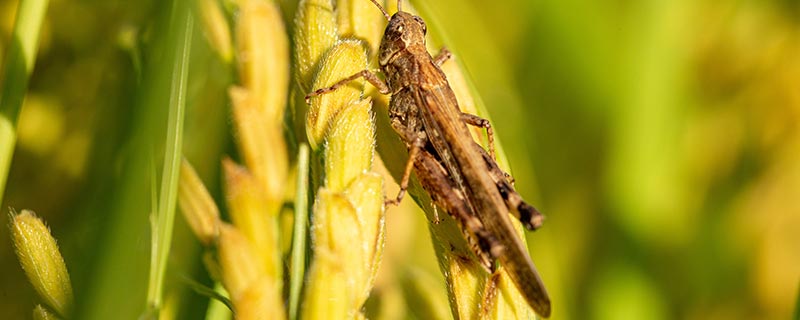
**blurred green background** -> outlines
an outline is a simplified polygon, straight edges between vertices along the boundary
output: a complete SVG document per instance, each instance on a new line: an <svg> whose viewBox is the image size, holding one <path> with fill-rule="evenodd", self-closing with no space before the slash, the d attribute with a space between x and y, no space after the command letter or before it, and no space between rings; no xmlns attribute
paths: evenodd
<svg viewBox="0 0 800 320"><path fill-rule="evenodd" d="M508 155L519 191L548 217L544 229L529 235L530 250L554 302L553 319L785 319L792 315L800 288L800 2L795 0L663 1L510 0L501 2L444 0L417 2L431 29L435 27L469 72ZM146 283L149 249L148 213L151 172L146 169L149 161L157 162L165 129L172 39L167 33L172 3L165 1L52 1L42 31L40 50L19 124L19 138L1 208L31 209L48 222L63 251L81 309L108 309L100 313L135 318L145 303L128 296ZM231 69L215 58L199 26L193 40L184 150L218 198L219 159L235 152L230 143L226 87L233 77ZM0 228L0 312L8 319L29 318L37 298L16 261L6 228ZM168 277L207 278L198 256L199 248L179 217ZM193 319L203 314L207 300L187 290L178 279L167 285L183 291L179 317ZM0 0L0 59L5 56L9 43L17 1ZM286 12L293 12L294 1L280 1ZM414 260L434 260L432 253Z"/></svg>

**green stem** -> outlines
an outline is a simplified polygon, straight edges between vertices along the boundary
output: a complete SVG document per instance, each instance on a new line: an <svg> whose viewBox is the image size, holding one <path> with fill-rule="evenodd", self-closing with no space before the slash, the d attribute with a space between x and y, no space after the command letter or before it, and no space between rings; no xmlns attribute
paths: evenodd
<svg viewBox="0 0 800 320"><path fill-rule="evenodd" d="M169 115L165 155L158 207L157 220L154 232L157 236L152 245L155 260L151 262L151 268L148 295L148 305L155 310L159 308L162 301L164 276L171 244L177 197L177 192L183 133L183 124L186 100L186 90L193 24L192 16L188 14L183 31L182 41L179 45L173 68L169 106Z"/></svg>
<svg viewBox="0 0 800 320"><path fill-rule="evenodd" d="M290 291L289 312L291 320L297 320L300 295L304 278L306 247L306 235L308 216L308 192L309 179L308 175L309 167L309 147L305 144L301 144L299 148L296 192L294 214L294 222L292 246L291 258L290 281Z"/></svg>
<svg viewBox="0 0 800 320"><path fill-rule="evenodd" d="M33 69L38 47L38 41L41 26L49 0L22 0L19 4L11 43L5 65L5 70L2 80L3 85L0 94L0 201L1 203L16 141L16 125L28 85L30 75Z"/></svg>

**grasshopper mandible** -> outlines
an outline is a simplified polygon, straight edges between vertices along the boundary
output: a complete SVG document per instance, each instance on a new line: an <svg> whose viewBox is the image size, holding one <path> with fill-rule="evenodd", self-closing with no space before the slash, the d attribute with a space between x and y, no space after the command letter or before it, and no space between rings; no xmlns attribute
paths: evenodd
<svg viewBox="0 0 800 320"><path fill-rule="evenodd" d="M306 96L306 103L313 96L328 93L358 78L364 78L384 94L391 94L389 113L392 126L404 141L409 151L409 157L400 185L401 189L396 199L386 201L395 204L400 202L407 188L413 167L421 184L438 206L444 209L457 221L472 250L489 273L495 270L494 261L499 260L529 305L541 316L548 317L551 311L549 297L523 242L515 231L508 213L514 214L529 231L541 226L542 216L535 208L524 202L509 181L509 176L498 167L494 158L492 129L488 121L477 116L461 112L453 91L439 66L451 56L445 48L435 58L430 55L425 47L426 23L419 17L402 11L401 0L398 0L398 12L390 16L375 0L371 0L389 21L380 45L378 61L386 83L368 70L364 70L340 81L330 87L316 90ZM466 124L485 128L488 136L488 152L473 140Z"/></svg>

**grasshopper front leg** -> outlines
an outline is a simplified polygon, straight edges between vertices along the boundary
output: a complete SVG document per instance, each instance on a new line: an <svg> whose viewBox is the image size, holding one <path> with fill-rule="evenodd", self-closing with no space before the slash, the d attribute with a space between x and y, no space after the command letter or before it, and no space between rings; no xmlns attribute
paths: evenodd
<svg viewBox="0 0 800 320"><path fill-rule="evenodd" d="M389 94L390 90L387 84L383 81L372 71L366 69L341 80L329 87L318 89L310 93L305 96L305 102L310 105L310 98L316 96L332 92L341 87L359 78L363 78L378 89L381 94Z"/></svg>

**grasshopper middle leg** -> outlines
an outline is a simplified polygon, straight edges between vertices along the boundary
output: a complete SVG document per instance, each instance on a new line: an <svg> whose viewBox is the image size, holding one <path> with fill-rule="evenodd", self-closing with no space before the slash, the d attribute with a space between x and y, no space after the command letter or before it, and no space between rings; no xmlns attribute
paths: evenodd
<svg viewBox="0 0 800 320"><path fill-rule="evenodd" d="M471 114L462 112L461 119L466 123L477 127L484 128L486 131L488 143L488 151L492 158L496 160L496 157L494 145L494 136L492 127L489 120L480 117L476 115Z"/></svg>

